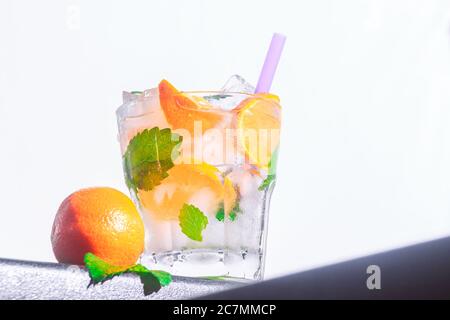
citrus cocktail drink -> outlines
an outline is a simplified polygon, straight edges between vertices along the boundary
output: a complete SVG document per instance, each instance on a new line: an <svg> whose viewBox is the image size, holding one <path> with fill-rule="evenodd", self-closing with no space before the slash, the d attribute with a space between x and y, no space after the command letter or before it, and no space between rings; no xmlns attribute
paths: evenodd
<svg viewBox="0 0 450 320"><path fill-rule="evenodd" d="M261 279L263 275L265 244L269 203L276 176L276 164L279 143L281 110L278 97L273 94L225 91L209 92L181 92L164 79L158 87L141 92L124 92L124 102L117 112L125 181L144 221L146 232L145 253L141 259L143 264L166 270L176 275L193 276L226 276L250 279Z"/></svg>

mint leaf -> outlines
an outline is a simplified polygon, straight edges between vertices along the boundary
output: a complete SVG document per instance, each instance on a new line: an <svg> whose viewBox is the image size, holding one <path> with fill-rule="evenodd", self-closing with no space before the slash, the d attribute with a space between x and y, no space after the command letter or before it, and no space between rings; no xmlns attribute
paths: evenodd
<svg viewBox="0 0 450 320"><path fill-rule="evenodd" d="M240 213L241 213L241 209L239 205L239 203L240 202L236 201L236 204L229 214L229 218L231 221L235 221L237 217L237 214Z"/></svg>
<svg viewBox="0 0 450 320"><path fill-rule="evenodd" d="M145 266L138 264L131 266L115 266L108 263L91 253L87 253L84 258L86 268L87 268L91 279L91 283L95 285L96 284L104 282L116 276L126 273L131 273L139 276L144 288L144 295L148 295L159 290L163 286L167 286L173 280L170 274L164 271L156 270L148 270Z"/></svg>
<svg viewBox="0 0 450 320"><path fill-rule="evenodd" d="M268 164L268 174L270 175L274 175L276 174L276 170L278 159L279 147L277 147L273 152L271 156L271 159Z"/></svg>
<svg viewBox="0 0 450 320"><path fill-rule="evenodd" d="M172 277L170 273L164 271L158 270L152 270L151 273L158 281L161 285L161 286L165 286L169 285L172 281Z"/></svg>
<svg viewBox="0 0 450 320"><path fill-rule="evenodd" d="M166 286L172 281L172 276L168 273L164 271L158 270L149 270L144 266L140 264L134 266L126 271L139 275L141 282L143 285L144 295L148 295L159 290L161 287Z"/></svg>
<svg viewBox="0 0 450 320"><path fill-rule="evenodd" d="M267 176L263 181L262 183L257 190L262 191L268 188L272 182L273 181L275 181L276 177L276 168L278 160L278 147L277 147L272 154L271 159L269 162L268 167L268 174Z"/></svg>
<svg viewBox="0 0 450 320"><path fill-rule="evenodd" d="M211 95L202 97L209 102L211 101L224 99L227 98L231 97L233 95L223 94L219 94L215 95Z"/></svg>
<svg viewBox="0 0 450 320"><path fill-rule="evenodd" d="M92 283L95 284L105 281L123 273L127 270L128 267L118 266L114 266L109 264L91 253L86 253L84 257L85 266L88 270Z"/></svg>
<svg viewBox="0 0 450 320"><path fill-rule="evenodd" d="M139 275L141 283L143 284L143 289L145 297L146 296L154 292L156 292L160 290L162 286L158 280L153 274L149 273L144 273Z"/></svg>
<svg viewBox="0 0 450 320"><path fill-rule="evenodd" d="M224 221L225 213L224 209L223 204L222 204L216 213L216 215L215 216L218 221Z"/></svg>
<svg viewBox="0 0 450 320"><path fill-rule="evenodd" d="M148 269L144 266L140 264L137 264L128 269L127 271L130 272L140 275L151 273L158 281L162 286L167 286L172 280L171 274L167 272L159 270L150 270Z"/></svg>
<svg viewBox="0 0 450 320"><path fill-rule="evenodd" d="M270 186L271 182L275 180L276 179L276 175L274 174L269 174L263 181L259 187L258 188L259 191L262 191L266 189Z"/></svg>
<svg viewBox="0 0 450 320"><path fill-rule="evenodd" d="M202 211L193 205L184 204L180 211L179 218L179 222L182 232L189 238L196 241L202 241L202 232L206 227L208 223L208 219Z"/></svg>
<svg viewBox="0 0 450 320"><path fill-rule="evenodd" d="M174 166L173 161L178 154L178 147L182 141L182 137L174 133L168 128L160 130L157 126L151 129L146 129L138 134L131 140L123 157L124 168L127 187L134 190L140 189L148 191L159 185L162 180L168 176L167 171Z"/></svg>
<svg viewBox="0 0 450 320"><path fill-rule="evenodd" d="M201 278L209 280L214 280L212 281L216 280L217 281L228 280L231 278L229 277L224 275L222 276L211 276L201 277Z"/></svg>
<svg viewBox="0 0 450 320"><path fill-rule="evenodd" d="M236 200L236 204L234 207L227 216L228 216L229 220L234 221L236 220L237 216L237 214L241 212L241 210L239 206L239 202L237 201ZM225 220L225 212L223 204L222 204L217 211L215 216L217 220L222 222L223 221Z"/></svg>

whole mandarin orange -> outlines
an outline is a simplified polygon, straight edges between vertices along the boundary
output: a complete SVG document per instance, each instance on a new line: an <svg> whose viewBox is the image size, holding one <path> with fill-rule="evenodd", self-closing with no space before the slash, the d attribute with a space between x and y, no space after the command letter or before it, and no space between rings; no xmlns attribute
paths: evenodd
<svg viewBox="0 0 450 320"><path fill-rule="evenodd" d="M90 252L109 263L122 266L135 264L144 249L144 226L141 218L130 198L116 189L105 187L97 187L79 190L68 196L61 204L56 215L52 229L51 238L54 253L57 260L62 263L82 265L85 253Z"/></svg>

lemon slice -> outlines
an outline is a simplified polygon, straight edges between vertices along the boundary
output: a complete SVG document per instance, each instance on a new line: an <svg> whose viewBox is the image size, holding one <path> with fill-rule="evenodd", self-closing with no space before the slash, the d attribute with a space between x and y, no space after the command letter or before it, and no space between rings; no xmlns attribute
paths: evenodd
<svg viewBox="0 0 450 320"><path fill-rule="evenodd" d="M279 100L277 96L269 94L262 94L244 100L235 110L237 114L238 135L240 144L249 160L253 164L259 167L267 170L272 154L278 146L279 142L281 113L281 106L278 104Z"/></svg>

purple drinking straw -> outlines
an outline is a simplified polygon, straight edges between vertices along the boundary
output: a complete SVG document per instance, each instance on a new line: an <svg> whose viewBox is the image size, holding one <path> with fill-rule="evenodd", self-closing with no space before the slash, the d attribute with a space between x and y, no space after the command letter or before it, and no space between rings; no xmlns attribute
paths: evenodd
<svg viewBox="0 0 450 320"><path fill-rule="evenodd" d="M266 93L270 91L271 86L276 70L284 45L286 38L284 35L278 33L274 33L271 41L270 46L266 55L265 61L259 78L255 93Z"/></svg>

